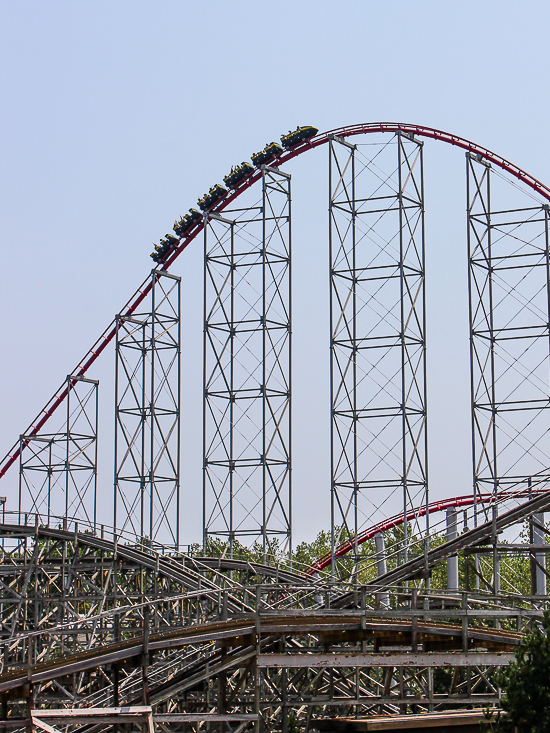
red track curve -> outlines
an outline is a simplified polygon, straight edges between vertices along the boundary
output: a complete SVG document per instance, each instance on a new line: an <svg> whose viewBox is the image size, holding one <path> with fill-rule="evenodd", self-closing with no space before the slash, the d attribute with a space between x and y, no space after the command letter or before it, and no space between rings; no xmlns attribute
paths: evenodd
<svg viewBox="0 0 550 733"><path fill-rule="evenodd" d="M326 143L334 136L344 138L356 135L374 133L395 133L399 131L411 135L441 141L477 155L512 175L550 202L550 189L521 169L500 156L465 139L437 129L404 123L389 123L368 123L339 128L322 133L282 154L270 164L278 167L302 153ZM71 373L75 376L83 376L116 335L116 321L113 321ZM66 398L69 390L64 382L23 435L33 436L38 433ZM210 210L214 212L221 212L242 193L261 178L261 170L258 170ZM131 316L147 296L151 289L151 282L148 278L119 313L123 316ZM170 257L165 261L160 269L164 271L168 270L182 252L204 228L204 224L200 224L186 237L181 238L178 245ZM17 460L21 452L19 440L0 463L0 480ZM22 442L22 448L26 447L27 442Z"/></svg>
<svg viewBox="0 0 550 733"><path fill-rule="evenodd" d="M457 508L467 506L486 501L490 502L493 498L492 494L488 493L479 495L474 499L473 495L460 496L430 503L426 509L425 505L412 509L407 516L407 522L424 516L443 511L449 508ZM398 514L364 530L357 535L357 545L360 545L377 535L403 524L405 519L403 514ZM328 552L312 563L306 574L310 576L324 569L332 564L332 553ZM522 489L515 492L503 492L498 495L498 503L508 499L529 497L541 493L546 490L536 489L530 493L528 489ZM336 547L334 557L339 558L351 552L355 546L355 538L350 538Z"/></svg>

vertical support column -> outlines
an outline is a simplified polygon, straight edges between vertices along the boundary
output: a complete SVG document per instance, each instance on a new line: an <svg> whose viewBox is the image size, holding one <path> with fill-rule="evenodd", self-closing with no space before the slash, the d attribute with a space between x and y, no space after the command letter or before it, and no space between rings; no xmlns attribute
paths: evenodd
<svg viewBox="0 0 550 733"><path fill-rule="evenodd" d="M547 592L547 577L544 571L546 567L546 553L538 552L535 555L535 570L534 574L535 584L535 594L541 596L546 596ZM545 526L544 513L536 513L533 517L532 525L533 533L533 545L545 545Z"/></svg>
<svg viewBox="0 0 550 733"><path fill-rule="evenodd" d="M203 538L205 550L215 552L214 541L228 542L231 555L235 542L260 541L265 558L291 552L291 201L290 175L265 165L262 170L262 205L223 213L224 217L211 213L205 214L204 385L204 409Z"/></svg>
<svg viewBox="0 0 550 733"><path fill-rule="evenodd" d="M491 271L492 250L490 164L480 158L476 158L466 153L467 173L467 195L469 284L470 346L471 388L472 402L472 433L474 508L474 527L478 524L480 512L485 515L481 522L488 520L490 515L496 523L497 512L495 505L498 486L497 475L495 383L494 360L493 293Z"/></svg>
<svg viewBox="0 0 550 733"><path fill-rule="evenodd" d="M19 493L19 513L36 513L45 518L48 524L53 517L77 520L95 532L97 521L97 444L98 422L98 381L68 374L66 381L67 398L64 424L58 433L20 436L21 449L26 445L26 450L20 452Z"/></svg>
<svg viewBox="0 0 550 733"><path fill-rule="evenodd" d="M226 714L227 710L227 673L224 671L218 671L218 687L217 694L218 714L222 716ZM221 664L224 664L227 653L227 648L222 646L221 653ZM219 733L225 733L226 727L226 722L220 722L218 726Z"/></svg>
<svg viewBox="0 0 550 733"><path fill-rule="evenodd" d="M43 516L48 525L54 513L51 506L53 491L56 481L53 467L56 461L53 457L52 449L56 449L54 436L32 436L20 435L19 466L19 495L18 506L20 523L28 523L23 519L23 515L36 513ZM23 446L28 449L23 459ZM61 453L58 454L57 461L61 460ZM65 503L63 498L59 508Z"/></svg>
<svg viewBox="0 0 550 733"><path fill-rule="evenodd" d="M527 200L528 206L510 208L511 187L506 188L501 176L493 179L490 164L480 157L468 153L466 157L467 171L467 215L468 235L473 481L475 504L475 524L491 520L496 523L498 498L501 492L522 489L527 486L540 489L548 487L550 458L550 436L547 428L550 415L550 389L548 385L550 324L549 210L547 204L532 205L532 195ZM499 559L495 548L493 555L493 571L495 592L499 581ZM515 185L513 200L523 200ZM492 541L495 546L498 538L494 530ZM497 207L495 201L505 204Z"/></svg>
<svg viewBox="0 0 550 733"><path fill-rule="evenodd" d="M426 387L423 150L422 143L400 132L368 160L346 141L333 135L329 144L329 232L330 264L332 485L331 489L333 574L335 570L335 549L341 541L355 538L355 574L359 560L357 539L364 525L402 510L405 517L401 559L405 562L414 543L413 555L428 551L428 518L422 527L412 508L428 506L426 419L427 415Z"/></svg>
<svg viewBox="0 0 550 733"><path fill-rule="evenodd" d="M458 564L458 555L454 555L447 558L447 587L450 592L458 592L459 583ZM458 515L457 508L448 508L446 512L446 537L447 541L455 540L458 535L457 513Z"/></svg>
<svg viewBox="0 0 550 733"><path fill-rule="evenodd" d="M378 576L384 575L387 571L387 567L385 549L385 543L383 534L381 533L375 535L376 560L377 568L377 572Z"/></svg>
<svg viewBox="0 0 550 733"><path fill-rule="evenodd" d="M381 533L377 533L375 537L376 562L377 566L377 576L383 576L387 571L386 552L384 535ZM380 594L380 603L382 607L389 607L389 591L385 591Z"/></svg>
<svg viewBox="0 0 550 733"><path fill-rule="evenodd" d="M115 466L114 489L114 527L122 532L130 532L142 541L155 542L178 549L180 542L180 418L181 332L180 323L181 295L180 278L165 272L153 270L151 290L145 310L130 317L117 316L115 387Z"/></svg>
<svg viewBox="0 0 550 733"><path fill-rule="evenodd" d="M358 463L356 331L357 297L356 258L356 236L355 155L357 147L340 138L332 136L329 143L329 247L330 269L330 339L331 357L330 372L331 394L331 521L332 577L336 574L336 548L342 539L354 538L354 566L356 571L358 564L358 548L357 541L360 523L358 512Z"/></svg>
<svg viewBox="0 0 550 733"><path fill-rule="evenodd" d="M402 474L404 526L404 562L409 558L409 544L423 536L422 546L416 546L413 550L414 554L424 553L425 562L424 575L425 583L430 584L427 557L429 550L429 523L427 419L426 321L425 259L423 148L423 143L402 133L398 134L399 209L400 277L401 299L401 324L400 335L402 359L401 363L402 457ZM416 517L407 518L414 507L423 507L425 511L425 528L423 533Z"/></svg>
<svg viewBox="0 0 550 733"><path fill-rule="evenodd" d="M66 446L65 453L66 460L65 481L65 517L85 522L95 533L97 525L97 447L98 425L98 381L70 375L67 378L67 387L68 393L66 418L67 432L64 437Z"/></svg>

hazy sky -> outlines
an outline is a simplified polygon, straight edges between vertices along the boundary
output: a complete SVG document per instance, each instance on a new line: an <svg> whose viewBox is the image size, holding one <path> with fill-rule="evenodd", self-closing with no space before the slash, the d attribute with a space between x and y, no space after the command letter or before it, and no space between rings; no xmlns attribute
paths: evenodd
<svg viewBox="0 0 550 733"><path fill-rule="evenodd" d="M6 451L151 269L151 244L170 229L172 222L232 166L297 124L312 124L322 130L354 123L384 120L411 122L442 128L495 150L546 183L550 182L547 125L550 114L548 87L550 5L545 2L384 2L253 2L117 1L0 0L1 113L0 120L1 171L0 368L0 453ZM319 316L326 312L326 198L316 203L308 197L319 162L291 165L295 197L296 307L296 436L295 509L297 539L309 537L328 522L327 426L328 397L313 400L309 363L327 357L327 327ZM468 393L465 304L457 302L444 317L435 313L429 328L433 369L430 385L435 431L447 435L434 446L433 496L468 493ZM463 292L465 280L454 286L456 271L465 273L463 155L426 144L434 175L427 185L428 236L432 235L431 297L445 301L451 291ZM187 389L184 398L184 448L185 541L197 540L200 503L201 245L179 259L174 271L182 275L186 307L184 359ZM101 488L104 504L110 506L113 482L108 447L112 441L110 382L114 361L110 351L92 375L101 378L104 418ZM0 493L15 497L16 468ZM327 379L322 373L313 379L321 394Z"/></svg>

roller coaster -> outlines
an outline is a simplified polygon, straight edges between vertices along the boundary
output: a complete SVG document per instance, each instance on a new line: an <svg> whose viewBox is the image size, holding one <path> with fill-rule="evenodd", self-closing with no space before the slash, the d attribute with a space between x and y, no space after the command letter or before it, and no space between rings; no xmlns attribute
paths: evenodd
<svg viewBox="0 0 550 733"><path fill-rule="evenodd" d="M9 730L143 729L184 731L215 727L220 731L401 730L421 726L477 730L482 707L498 708L501 693L494 673L511 659L548 604L546 511L550 508L550 367L550 189L492 151L438 129L399 123L369 123L320 133L315 127L298 127L233 169L180 218L151 254L156 266L0 463L0 479L17 463L19 477L2 517L0 725ZM330 547L318 557L300 561L292 539L292 469L291 176L286 167L294 158L323 146L328 150L329 207L331 504ZM424 140L441 142L465 151L473 486L470 493L432 502L428 485L424 161ZM171 270L186 248L202 235L204 246L203 544L186 548L181 529L181 281ZM89 374L112 341L115 354L113 518L99 512L97 456L99 382Z"/></svg>

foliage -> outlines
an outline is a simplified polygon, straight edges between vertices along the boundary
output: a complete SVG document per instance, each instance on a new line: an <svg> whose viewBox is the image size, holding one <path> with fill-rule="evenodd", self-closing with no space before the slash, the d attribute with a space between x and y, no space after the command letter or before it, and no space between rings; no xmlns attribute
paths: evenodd
<svg viewBox="0 0 550 733"><path fill-rule="evenodd" d="M218 557L230 557L302 572L312 569L318 559L330 553L331 547L331 531L321 530L312 542L301 542L295 549L290 559L276 538L272 539L266 551L258 541L250 548L234 540L231 550L228 542L215 538L210 538L206 552L197 544L189 547L189 554L198 557L204 555ZM335 574L337 580L348 582L357 575L357 582L362 585L373 581L377 575L375 542L371 538L357 547L357 567L352 551L337 559ZM528 556L510 553L503 553L500 560L500 582L501 592L523 595L531 595L531 564ZM459 587L466 589L466 564L470 565L468 588L491 592L493 581L493 553L483 553L480 548L477 557L477 581L474 566L474 556L465 557L463 553L459 553L458 563L459 571ZM387 569L392 571L402 559L402 550L404 531L401 525L384 532ZM442 561L432 568L430 586L432 590L445 590L447 586L447 573L446 562ZM422 552L423 543L420 537L412 536L409 540L409 559ZM441 532L430 536L430 549L434 548L446 542L446 532ZM335 527L335 535L338 545L345 542L351 538L344 527ZM332 570L330 564L323 570L317 571L319 576L331 576Z"/></svg>
<svg viewBox="0 0 550 733"><path fill-rule="evenodd" d="M331 551L331 531L321 530L312 542L301 542L296 548L293 554L293 558L298 565L310 567L318 559Z"/></svg>
<svg viewBox="0 0 550 733"><path fill-rule="evenodd" d="M290 712L288 716L288 733L300 733L301 728L294 712Z"/></svg>
<svg viewBox="0 0 550 733"><path fill-rule="evenodd" d="M518 733L547 733L550 728L550 610L545 610L541 629L538 625L526 636L524 645L516 653L516 659L498 673L495 679L504 692L501 702L501 707L507 714L507 719L500 719L490 726L489 730L507 732L516 729Z"/></svg>

